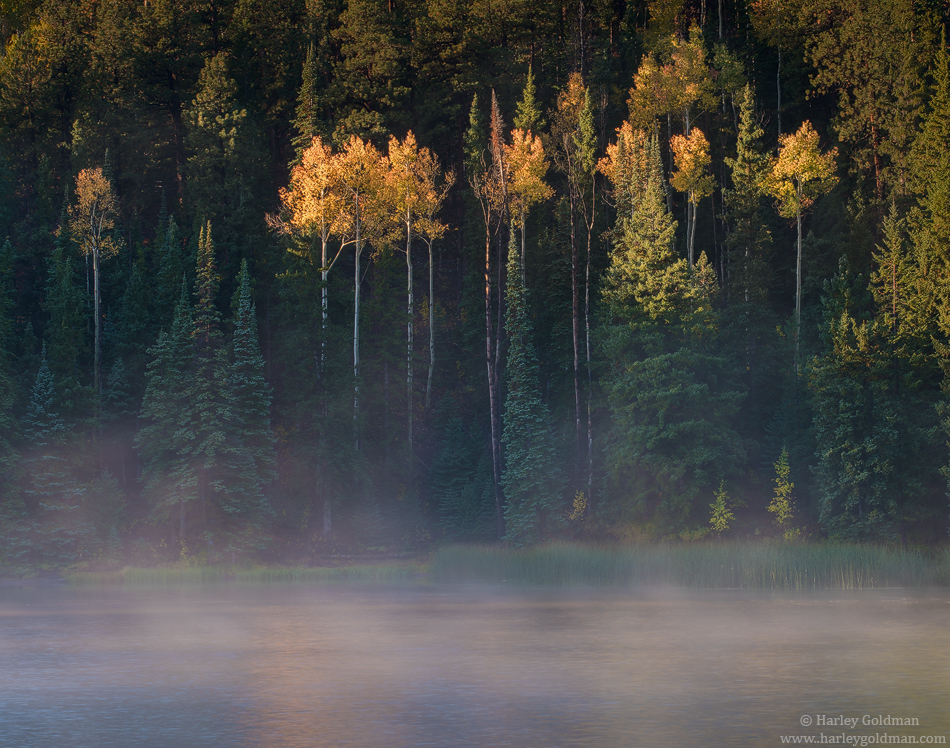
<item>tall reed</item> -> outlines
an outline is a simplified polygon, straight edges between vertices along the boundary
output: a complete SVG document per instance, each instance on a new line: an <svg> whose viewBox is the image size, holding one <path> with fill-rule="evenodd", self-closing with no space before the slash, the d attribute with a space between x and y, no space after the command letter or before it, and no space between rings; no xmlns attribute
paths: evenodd
<svg viewBox="0 0 950 748"><path fill-rule="evenodd" d="M446 582L478 581L536 585L631 586L668 586L702 588L807 589L853 589L895 587L918 587L947 583L950 569L950 555L930 559L918 551L863 544L826 543L800 544L760 543L655 544L622 546L596 546L556 543L527 549L510 549L497 546L449 546L434 553L429 567L433 581Z"/></svg>

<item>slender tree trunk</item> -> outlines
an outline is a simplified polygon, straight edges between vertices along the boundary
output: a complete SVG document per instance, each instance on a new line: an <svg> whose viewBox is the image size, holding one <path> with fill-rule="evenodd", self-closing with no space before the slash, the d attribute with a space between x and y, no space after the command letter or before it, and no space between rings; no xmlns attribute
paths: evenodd
<svg viewBox="0 0 950 748"><path fill-rule="evenodd" d="M778 58L778 63L776 77L777 99L776 113L777 115L777 125L778 137L780 138L782 134L781 111L782 106L781 99L781 78L782 56L781 46L777 46Z"/></svg>
<svg viewBox="0 0 950 748"><path fill-rule="evenodd" d="M356 198L356 227L354 285L354 317L353 350L354 397L353 420L353 427L354 449L359 452L360 445L358 421L359 417L359 372L360 356L359 333L360 293L360 258L362 246L361 239L361 221L359 201L358 193Z"/></svg>
<svg viewBox="0 0 950 748"><path fill-rule="evenodd" d="M577 238L575 215L576 209L575 184L569 184L571 247L572 318L573 376L575 411L575 471L582 452L581 403L580 374L579 305L579 250ZM569 181L574 182L569 175Z"/></svg>
<svg viewBox="0 0 950 748"><path fill-rule="evenodd" d="M407 375L406 385L407 389L407 432L409 445L411 453L413 442L413 364L412 360L413 348L413 283L411 249L412 228L411 223L411 216L407 208L406 222L407 226L406 257L407 261Z"/></svg>
<svg viewBox="0 0 950 748"><path fill-rule="evenodd" d="M698 205L691 198L689 202L691 209L690 234L689 243L690 266L692 267L695 260L694 253L695 237L697 218L697 211Z"/></svg>
<svg viewBox="0 0 950 748"><path fill-rule="evenodd" d="M100 308L100 285L99 254L98 247L95 247L91 253L92 257L94 292L94 323L95 331L94 354L94 387L97 397L101 397L101 331Z"/></svg>
<svg viewBox="0 0 950 748"><path fill-rule="evenodd" d="M802 245L801 196L801 187L799 183L797 186L797 198L798 202L797 213L797 250L796 273L796 300L794 329L794 366L796 378L799 376L799 352L801 317L801 279Z"/></svg>
<svg viewBox="0 0 950 748"><path fill-rule="evenodd" d="M325 366L326 333L328 318L328 292L327 283L329 271L327 265L328 234L324 226L321 229L321 330L320 353L320 370L319 375L322 379Z"/></svg>
<svg viewBox="0 0 950 748"><path fill-rule="evenodd" d="M498 395L496 385L496 377L495 352L493 348L492 312L491 307L491 245L490 224L486 217L485 288L486 342L486 358L489 392L490 417L493 481L496 509L497 534L500 540L504 535L504 518L501 488L501 465L498 414Z"/></svg>
<svg viewBox="0 0 950 748"><path fill-rule="evenodd" d="M434 373L435 353L434 308L434 268L432 242L428 241L429 267L429 299L428 303L429 341L429 356L430 358L427 378L425 407L428 412L431 401L431 393Z"/></svg>
<svg viewBox="0 0 950 748"><path fill-rule="evenodd" d="M587 385L586 411L587 419L587 510L588 516L592 516L593 510L592 486L593 482L593 440L592 417L592 380L590 334L590 284L592 231L594 222L595 185L592 185L592 205L591 216L587 234L587 250L585 274L585 300L584 304L585 326L585 342Z"/></svg>

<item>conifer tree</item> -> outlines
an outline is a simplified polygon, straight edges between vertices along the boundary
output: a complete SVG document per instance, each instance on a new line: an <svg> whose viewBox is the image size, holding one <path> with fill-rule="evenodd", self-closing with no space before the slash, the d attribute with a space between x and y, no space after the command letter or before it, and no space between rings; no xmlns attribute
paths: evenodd
<svg viewBox="0 0 950 748"><path fill-rule="evenodd" d="M658 170L649 163L658 156L654 151L647 159L647 183L630 219L622 221L622 232L614 244L602 294L609 317L603 340L605 358L612 365L602 379L612 415L612 435L607 453L608 467L622 516L646 518L657 523L660 532L680 532L692 521L707 521L698 514L702 494L716 478L726 478L742 469L746 457L733 423L743 394L733 384L734 375L727 360L717 348L715 302L717 291L714 274L702 254L693 274L674 248L676 224L667 210Z"/></svg>
<svg viewBox="0 0 950 748"><path fill-rule="evenodd" d="M505 404L503 439L505 450L505 466L502 479L508 504L505 511L506 537L519 545L543 539L561 499L561 478L550 426L550 415L538 389L538 365L525 290L521 282L517 244L512 229L508 250L505 325L509 346L506 372L508 388Z"/></svg>
<svg viewBox="0 0 950 748"><path fill-rule="evenodd" d="M756 120L755 101L751 86L746 85L739 97L740 110L739 127L735 158L726 157L725 162L730 170L732 188L722 190L728 229L724 244L728 255L727 263L737 278L734 284L736 294L732 295L733 288L727 286L730 302L765 302L770 274L765 255L772 243L764 213L763 192L770 164L761 142L764 133Z"/></svg>
<svg viewBox="0 0 950 748"><path fill-rule="evenodd" d="M293 141L299 163L304 151L311 146L314 138L324 134L320 114L322 104L320 79L314 45L312 41L308 47L302 71L302 79L298 93L296 110L293 125L296 132Z"/></svg>
<svg viewBox="0 0 950 748"><path fill-rule="evenodd" d="M262 233L263 225L256 209L260 177L261 155L256 133L246 109L239 104L236 85L228 70L228 56L222 51L208 59L201 72L195 97L183 115L188 126L185 142L188 152L186 193L197 233L206 221L212 221L226 250L223 264L225 271L231 266L230 253L234 252L239 257L246 255L252 239Z"/></svg>
<svg viewBox="0 0 950 748"><path fill-rule="evenodd" d="M72 466L64 455L67 430L60 412L52 374L49 368L44 347L41 364L33 389L29 407L24 420L24 435L27 441L28 452L23 464L24 471L23 496L28 514L33 557L35 561L58 564L70 563L80 559L92 529L82 516L82 501L84 490L74 476Z"/></svg>
<svg viewBox="0 0 950 748"><path fill-rule="evenodd" d="M147 384L140 413L142 424L135 441L142 457L145 492L151 504L152 520L164 519L170 522L173 540L184 543L187 530L186 517L195 499L193 468L188 458L191 403L188 390L193 378L193 308L187 283L183 277L171 329L160 333L158 340L149 350L150 360L146 373Z"/></svg>
<svg viewBox="0 0 950 748"><path fill-rule="evenodd" d="M230 549L239 550L253 543L250 531L259 529L269 506L263 489L275 479L274 439L270 421L271 389L264 377L264 360L259 348L255 307L252 301L248 268L246 259L242 263L234 301L236 306L228 385L230 402L226 427L227 444L224 459L228 473L223 509L226 515Z"/></svg>
<svg viewBox="0 0 950 748"><path fill-rule="evenodd" d="M197 258L193 340L194 352L192 375L186 391L190 413L189 439L184 455L192 466L201 517L201 528L206 537L213 536L213 525L219 518L212 514L224 497L218 495L227 489L222 482L222 452L227 436L229 401L225 342L221 327L221 317L216 305L219 285L214 245L211 234L211 225L209 221L200 234Z"/></svg>
<svg viewBox="0 0 950 748"><path fill-rule="evenodd" d="M541 110L536 99L536 90L532 66L529 65L528 71L521 99L518 103L513 123L516 128L539 136L546 124Z"/></svg>
<svg viewBox="0 0 950 748"><path fill-rule="evenodd" d="M156 323L165 328L171 325L175 308L180 296L182 279L185 269L180 233L174 216L168 216L159 225L161 242L157 245L155 283L153 293Z"/></svg>

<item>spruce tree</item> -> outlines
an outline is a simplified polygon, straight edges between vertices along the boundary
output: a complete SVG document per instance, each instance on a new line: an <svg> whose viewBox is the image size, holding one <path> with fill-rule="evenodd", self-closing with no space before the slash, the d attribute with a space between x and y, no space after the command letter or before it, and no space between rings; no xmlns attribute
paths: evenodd
<svg viewBox="0 0 950 748"><path fill-rule="evenodd" d="M503 419L504 425L502 436L505 452L505 466L502 477L507 503L505 513L506 537L519 545L542 540L561 502L562 481L551 431L550 415L538 389L538 363L534 345L526 293L521 281L519 255L512 226L508 251L505 323L505 329L509 342L507 365L507 394Z"/></svg>
<svg viewBox="0 0 950 748"><path fill-rule="evenodd" d="M152 296L155 304L155 318L158 325L168 327L172 321L176 304L180 297L182 279L185 267L179 230L173 215L159 223L161 241L157 247L155 276Z"/></svg>
<svg viewBox="0 0 950 748"><path fill-rule="evenodd" d="M173 539L177 536L179 542L184 542L188 529L188 518L196 498L194 468L189 455L191 420L191 404L187 390L193 379L193 348L192 337L194 325L191 298L187 283L183 277L179 299L171 328L161 333L156 344L149 349L150 360L146 372L146 388L140 415L143 423L134 441L141 454L146 495L153 520L168 520L171 524Z"/></svg>
<svg viewBox="0 0 950 748"><path fill-rule="evenodd" d="M529 64L528 71L522 97L517 106L516 113L513 123L516 128L539 135L546 125L542 112L536 98L536 90L532 68Z"/></svg>
<svg viewBox="0 0 950 748"><path fill-rule="evenodd" d="M293 124L296 134L292 141L295 149L297 162L301 160L303 151L310 147L314 137L324 134L320 114L322 104L320 79L314 45L311 41L302 70L302 78L297 100L297 105Z"/></svg>
<svg viewBox="0 0 950 748"><path fill-rule="evenodd" d="M183 454L193 466L201 518L201 528L206 538L211 538L213 524L221 518L215 515L224 499L224 467L222 460L227 434L227 419L229 406L226 351L220 316L216 305L219 283L210 221L200 233L197 259L193 338L194 344L193 374L186 389L190 419L189 439Z"/></svg>
<svg viewBox="0 0 950 748"><path fill-rule="evenodd" d="M255 308L251 296L248 268L246 260L242 264L234 301L235 311L229 382L229 417L226 429L227 444L224 459L228 473L223 508L228 517L229 544L231 550L243 549L253 542L250 531L258 530L269 505L263 489L275 479L274 438L270 421L271 389L264 377L264 360L259 348Z"/></svg>

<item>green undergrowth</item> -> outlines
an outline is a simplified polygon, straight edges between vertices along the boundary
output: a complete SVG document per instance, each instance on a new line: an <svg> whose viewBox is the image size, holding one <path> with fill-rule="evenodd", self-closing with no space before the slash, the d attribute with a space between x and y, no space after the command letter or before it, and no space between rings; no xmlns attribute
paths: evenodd
<svg viewBox="0 0 950 748"><path fill-rule="evenodd" d="M430 563L430 576L436 582L483 582L531 585L572 586L664 586L698 588L744 588L774 590L851 589L944 586L950 583L950 552L931 553L863 544L699 543L614 546L592 546L569 544L554 544L525 549L511 549L494 546L450 546L435 552Z"/></svg>

